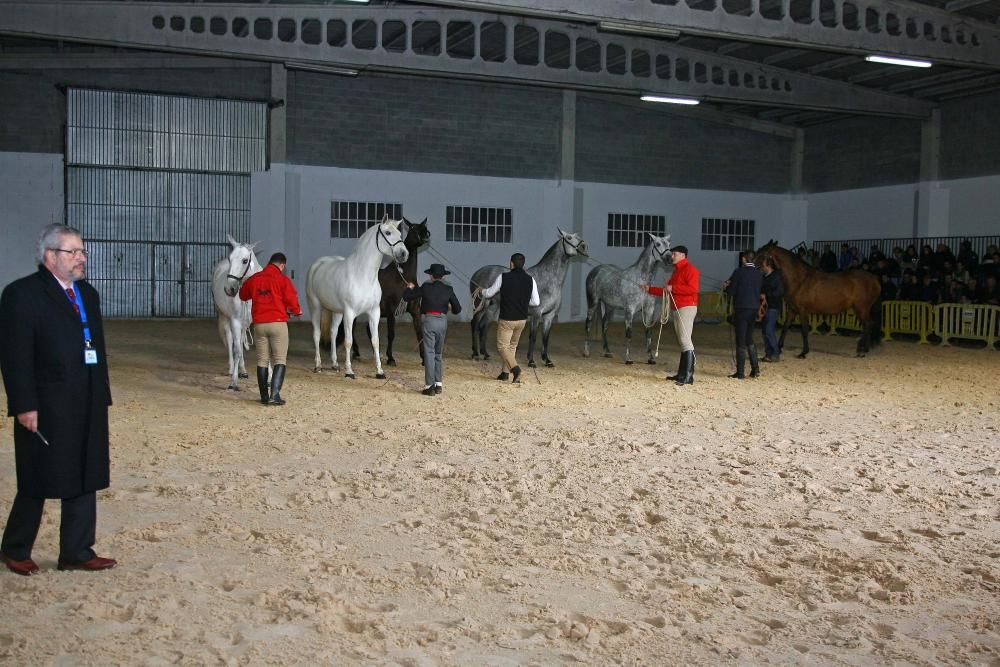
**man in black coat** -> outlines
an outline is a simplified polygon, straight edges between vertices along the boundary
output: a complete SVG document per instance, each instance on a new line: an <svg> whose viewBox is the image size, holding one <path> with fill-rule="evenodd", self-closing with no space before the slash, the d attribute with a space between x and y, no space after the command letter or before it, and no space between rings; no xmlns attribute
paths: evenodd
<svg viewBox="0 0 1000 667"><path fill-rule="evenodd" d="M40 569L30 557L41 521L45 498L61 498L60 548L57 568L61 570L105 570L117 565L114 559L98 557L93 550L96 532L96 492L110 485L108 410L111 402L99 293L84 279L88 255L78 230L54 223L43 230L38 243L38 272L10 283L0 297L0 362L10 415L15 418L14 431L17 491L0 545L0 562L19 575L35 575Z"/></svg>
<svg viewBox="0 0 1000 667"><path fill-rule="evenodd" d="M750 377L755 378L759 376L760 370L757 352L752 336L755 319L760 306L763 276L754 264L752 251L742 251L739 258L740 265L723 285L728 295L733 296L734 318L734 325L736 333L736 372L729 377L743 380L746 359L749 352L751 368Z"/></svg>

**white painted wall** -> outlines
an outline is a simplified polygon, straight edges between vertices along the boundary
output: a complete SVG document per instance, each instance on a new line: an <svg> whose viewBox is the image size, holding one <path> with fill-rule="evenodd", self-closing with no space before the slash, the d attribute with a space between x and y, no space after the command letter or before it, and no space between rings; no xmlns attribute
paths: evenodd
<svg viewBox="0 0 1000 667"><path fill-rule="evenodd" d="M944 184L950 190L949 205L949 235L993 235L1000 234L1000 175L986 177L948 181Z"/></svg>
<svg viewBox="0 0 1000 667"><path fill-rule="evenodd" d="M42 228L46 225L64 220L63 156L59 155L45 154L0 152L0 236L4 240L0 245L0 286L4 286L13 280L36 271L35 253L37 238Z"/></svg>
<svg viewBox="0 0 1000 667"><path fill-rule="evenodd" d="M254 178L253 238L266 239L268 244L282 235L274 226L277 202L283 202L289 227L298 229L298 246L289 238L283 248L295 273L295 284L304 297L304 276L312 262L323 255L349 255L355 240L329 238L330 201L338 200L402 202L405 216L416 222L427 216L434 248L453 272L450 279L465 307L462 320L471 316L468 280L477 268L487 264L506 264L512 252L524 252L529 266L540 260L546 250L559 239L556 228L573 231L573 188L583 189L582 233L594 260L622 265L632 264L641 250L606 247L607 213L620 212L667 215L668 233L691 249L691 260L703 271L703 290L715 290L736 265L733 252L700 252L701 217L755 218L758 238L795 238L801 234L789 233L788 225L800 226L801 204L788 208L786 196L737 192L720 192L599 184L398 172L384 172L289 165L282 165ZM482 244L445 241L445 209L449 204L513 208L515 226L512 244ZM568 275L560 321L581 320L587 311L583 289L573 290L571 281L582 281L591 267L576 259L582 266ZM437 260L425 250L420 256L420 270ZM279 248L268 247L262 256Z"/></svg>
<svg viewBox="0 0 1000 667"><path fill-rule="evenodd" d="M809 241L833 239L856 239L890 237L908 237L914 234L915 217L915 194L918 188L914 185L895 186L811 194L807 196L808 210L806 236Z"/></svg>

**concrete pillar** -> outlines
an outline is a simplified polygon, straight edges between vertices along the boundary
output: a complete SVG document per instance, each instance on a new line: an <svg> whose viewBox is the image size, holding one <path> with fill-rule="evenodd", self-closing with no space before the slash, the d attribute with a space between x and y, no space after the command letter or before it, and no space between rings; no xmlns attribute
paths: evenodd
<svg viewBox="0 0 1000 667"><path fill-rule="evenodd" d="M940 110L934 109L929 120L923 122L921 137L921 152L920 181L916 198L916 209L914 219L914 236L949 236L950 218L950 190L940 182L940 127L941 119Z"/></svg>

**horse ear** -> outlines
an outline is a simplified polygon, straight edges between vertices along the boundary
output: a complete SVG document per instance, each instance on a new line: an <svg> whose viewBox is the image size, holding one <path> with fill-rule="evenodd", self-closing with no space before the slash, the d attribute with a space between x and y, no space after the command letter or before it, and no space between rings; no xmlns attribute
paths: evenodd
<svg viewBox="0 0 1000 667"><path fill-rule="evenodd" d="M394 229L398 230L403 221L401 220L390 220L389 222L393 229Z"/></svg>
<svg viewBox="0 0 1000 667"><path fill-rule="evenodd" d="M380 224L384 224L389 221L389 217L388 213L385 213L382 220Z"/></svg>
<svg viewBox="0 0 1000 667"><path fill-rule="evenodd" d="M426 216L421 223L418 223L419 225L426 226L428 218Z"/></svg>
<svg viewBox="0 0 1000 667"><path fill-rule="evenodd" d="M240 245L240 243L234 239L231 235L227 233L226 236L228 242L234 247L236 247Z"/></svg>
<svg viewBox="0 0 1000 667"><path fill-rule="evenodd" d="M561 237L562 235L564 237L568 235L558 226L557 225L557 230Z"/></svg>

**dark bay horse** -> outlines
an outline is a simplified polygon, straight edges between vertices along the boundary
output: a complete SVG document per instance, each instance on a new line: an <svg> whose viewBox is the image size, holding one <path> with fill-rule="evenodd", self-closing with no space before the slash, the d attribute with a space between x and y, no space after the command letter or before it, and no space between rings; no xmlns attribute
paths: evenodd
<svg viewBox="0 0 1000 667"><path fill-rule="evenodd" d="M792 252L778 245L772 240L757 251L754 261L758 266L766 259L772 260L775 267L781 271L785 292L786 313L778 348L783 347L786 333L795 314L799 317L804 347L798 357L805 358L809 351L808 337L810 316L814 314L823 315L835 315L851 310L861 325L862 332L857 345L857 356L862 357L874 346L880 343L881 304L880 300L881 286L878 278L866 271L857 269L830 273L821 271L809 265Z"/></svg>
<svg viewBox="0 0 1000 667"><path fill-rule="evenodd" d="M426 218L421 223L412 223L404 218L404 223L407 228L404 238L404 245L409 252L409 257L401 266L393 262L378 271L378 280L382 290L381 309L381 316L387 319L387 365L397 366L393 354L393 344L395 336L396 313L402 300L402 295L406 285L403 279L419 284L417 271L418 265L417 257L419 248L429 243L431 237ZM422 324L419 299L408 303L406 310L411 316L419 348L419 354L422 362ZM337 335L337 344L341 345L344 338L342 326ZM355 337L352 353L355 358L360 357ZM323 330L329 329L328 324Z"/></svg>

